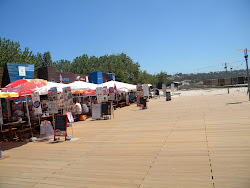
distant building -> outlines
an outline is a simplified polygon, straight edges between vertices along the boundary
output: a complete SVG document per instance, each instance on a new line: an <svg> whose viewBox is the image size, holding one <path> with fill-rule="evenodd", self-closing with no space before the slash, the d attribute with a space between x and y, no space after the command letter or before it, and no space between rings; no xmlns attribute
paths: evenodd
<svg viewBox="0 0 250 188"><path fill-rule="evenodd" d="M109 74L101 72L91 72L93 73L89 73L89 82L91 83L100 84L104 83L108 81L115 80L115 76L114 73L109 73Z"/></svg>
<svg viewBox="0 0 250 188"><path fill-rule="evenodd" d="M88 82L89 80L89 76L84 74L76 74L68 72L57 72L55 67L41 67L43 68L39 68L37 72L37 77L43 79L47 80L51 82L53 82L60 83L58 82L67 83L71 83L75 81L83 81Z"/></svg>
<svg viewBox="0 0 250 188"><path fill-rule="evenodd" d="M179 82L173 82L175 88L176 87L177 87L181 85L183 83ZM169 85L170 85L170 84L169 83Z"/></svg>
<svg viewBox="0 0 250 188"><path fill-rule="evenodd" d="M28 79L34 79L34 65L30 64L11 63L10 63L5 63L3 74L3 78L2 81L1 86L4 87L10 83L14 81L19 80L23 78Z"/></svg>
<svg viewBox="0 0 250 188"><path fill-rule="evenodd" d="M247 77L232 77L234 78L230 78L224 79L225 78L219 79L214 79L204 80L203 83L204 85L209 86L224 86L228 84L230 85L241 84L246 84L247 82Z"/></svg>

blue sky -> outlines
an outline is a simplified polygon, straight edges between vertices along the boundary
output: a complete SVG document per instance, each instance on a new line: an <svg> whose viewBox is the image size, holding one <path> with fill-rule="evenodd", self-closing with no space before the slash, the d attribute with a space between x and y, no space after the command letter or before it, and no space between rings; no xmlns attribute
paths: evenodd
<svg viewBox="0 0 250 188"><path fill-rule="evenodd" d="M44 0L0 0L0 37L9 39L20 42L22 49L27 47L35 53L40 52L50 51L52 56L52 60L66 59L71 61L76 57L85 54L92 56L101 56L107 54L115 54L124 52L136 62L140 63L141 69L153 74L161 71L165 71L169 74L173 74L178 72L187 73L193 73L215 71L223 70L222 62L230 63L236 69L245 68L244 57L244 53L235 51L237 49L250 48L250 0L244 0L133 0L73 0L69 1L57 0L50 1Z"/></svg>

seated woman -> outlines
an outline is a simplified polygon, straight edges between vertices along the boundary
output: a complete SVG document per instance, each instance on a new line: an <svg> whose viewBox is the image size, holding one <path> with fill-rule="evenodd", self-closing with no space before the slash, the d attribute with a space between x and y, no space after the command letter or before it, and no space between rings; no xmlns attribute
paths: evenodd
<svg viewBox="0 0 250 188"><path fill-rule="evenodd" d="M86 103L83 103L82 106L82 112L85 114L89 112L89 109Z"/></svg>

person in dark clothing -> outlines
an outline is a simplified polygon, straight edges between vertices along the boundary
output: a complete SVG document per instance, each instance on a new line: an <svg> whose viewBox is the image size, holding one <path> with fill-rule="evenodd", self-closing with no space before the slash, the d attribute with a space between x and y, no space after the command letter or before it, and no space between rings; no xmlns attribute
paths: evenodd
<svg viewBox="0 0 250 188"><path fill-rule="evenodd" d="M156 96L160 98L159 91L160 90L156 89L155 94Z"/></svg>

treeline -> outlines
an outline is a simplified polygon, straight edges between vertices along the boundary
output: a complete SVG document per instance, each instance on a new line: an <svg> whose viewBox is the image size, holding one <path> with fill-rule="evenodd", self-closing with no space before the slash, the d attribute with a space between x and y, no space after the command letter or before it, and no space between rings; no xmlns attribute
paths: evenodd
<svg viewBox="0 0 250 188"><path fill-rule="evenodd" d="M139 62L134 62L129 56L124 53L112 55L105 55L100 57L90 56L86 54L75 58L72 62L67 60L62 59L54 62L53 63L51 55L49 51L43 53L39 53L35 54L27 48L24 49L24 51L21 50L19 42L14 42L10 40L0 38L0 66L3 67L6 62L15 63L34 64L36 69L43 67L51 66L56 67L57 70L61 72L71 72L81 74L85 74L97 71L109 73L115 73L116 80L133 84L140 83L148 83L155 84L159 89L163 83L168 84L168 82L172 82L167 80L167 72L162 72L153 75L141 70Z"/></svg>
<svg viewBox="0 0 250 188"><path fill-rule="evenodd" d="M172 76L170 75L168 75L168 79L171 80L180 81L187 80L191 80L191 82L195 82L196 83L200 81L212 79L218 79L234 77L243 77L247 76L247 71L245 70L231 70L233 71L228 71L226 74L226 71L221 71L205 73L199 73L195 74L191 73L192 74L186 74L178 73Z"/></svg>

